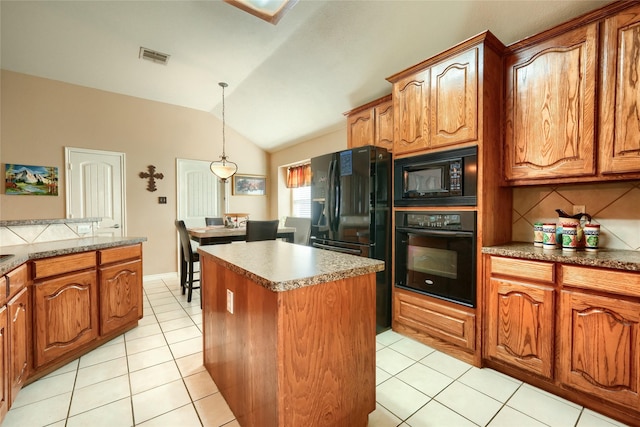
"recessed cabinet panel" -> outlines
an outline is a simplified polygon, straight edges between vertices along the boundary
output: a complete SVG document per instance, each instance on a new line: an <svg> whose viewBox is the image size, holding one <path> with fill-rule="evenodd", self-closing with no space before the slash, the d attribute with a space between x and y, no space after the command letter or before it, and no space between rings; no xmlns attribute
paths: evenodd
<svg viewBox="0 0 640 427"><path fill-rule="evenodd" d="M9 386L9 357L10 351L8 325L8 311L6 306L0 307L0 420L2 420L8 411L10 405Z"/></svg>
<svg viewBox="0 0 640 427"><path fill-rule="evenodd" d="M394 128L393 104L391 100L379 104L381 105L375 107L375 145L380 147L385 148L389 151L393 151L393 136Z"/></svg>
<svg viewBox="0 0 640 427"><path fill-rule="evenodd" d="M31 333L31 318L29 292L30 288L24 288L6 304L9 312L9 332L10 342L9 346L10 350L9 389L9 394L12 404L30 373Z"/></svg>
<svg viewBox="0 0 640 427"><path fill-rule="evenodd" d="M491 278L489 283L488 318L488 330L489 334L487 351L490 357L503 361L547 378L551 380L553 373L554 310L554 291L553 287L528 284L506 280Z"/></svg>
<svg viewBox="0 0 640 427"><path fill-rule="evenodd" d="M36 366L41 366L79 348L83 345L96 339L98 335L98 305L96 275L96 271L88 271L34 284L35 296L35 311L34 315L36 331L36 339L35 360Z"/></svg>
<svg viewBox="0 0 640 427"><path fill-rule="evenodd" d="M637 410L640 406L640 302L633 302L612 297L590 294L578 291L566 290L562 292L560 312L561 344L559 355L559 380L566 386L586 392L606 400Z"/></svg>
<svg viewBox="0 0 640 427"><path fill-rule="evenodd" d="M640 4L605 20L604 25L602 59L603 69L600 114L600 167L602 173L640 172L640 78L639 74L640 52Z"/></svg>
<svg viewBox="0 0 640 427"><path fill-rule="evenodd" d="M554 178L595 175L595 86L597 78L597 24L591 24L568 32L539 44L508 56L506 60L506 90L505 175L507 180Z"/></svg>
<svg viewBox="0 0 640 427"><path fill-rule="evenodd" d="M100 333L104 335L134 323L142 316L142 300L140 284L142 280L142 261L134 261L127 263L114 265L114 266L100 269Z"/></svg>
<svg viewBox="0 0 640 427"><path fill-rule="evenodd" d="M354 148L374 144L374 109L370 109L365 111L349 116L347 121L348 137L348 144L350 148Z"/></svg>
<svg viewBox="0 0 640 427"><path fill-rule="evenodd" d="M477 74L478 58L478 48L473 48L466 52L433 66L431 70L431 92L430 97L431 129L430 147L433 148L470 141L477 140L478 94L478 78Z"/></svg>
<svg viewBox="0 0 640 427"><path fill-rule="evenodd" d="M394 154L421 150L428 147L429 141L429 116L428 112L429 98L430 70L426 70L400 80L393 85L394 134Z"/></svg>

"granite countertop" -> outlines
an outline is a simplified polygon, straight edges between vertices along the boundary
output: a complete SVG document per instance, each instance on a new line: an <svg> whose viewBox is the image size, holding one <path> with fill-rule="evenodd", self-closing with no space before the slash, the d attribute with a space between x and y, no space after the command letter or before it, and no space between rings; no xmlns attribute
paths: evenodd
<svg viewBox="0 0 640 427"><path fill-rule="evenodd" d="M147 240L146 237L112 237L101 236L97 237L90 237L20 245L10 246L0 246L0 254L12 254L13 256L0 260L0 275L4 274L26 262L31 259L37 259L108 248L129 245L143 242Z"/></svg>
<svg viewBox="0 0 640 427"><path fill-rule="evenodd" d="M563 251L562 249L549 250L534 246L532 242L514 242L506 244L487 247L483 247L482 253L516 258L525 259L555 262L580 265L592 267L597 267L631 271L640 271L640 251L607 249L600 249L594 252L582 250L578 250L574 252Z"/></svg>
<svg viewBox="0 0 640 427"><path fill-rule="evenodd" d="M102 222L102 217L90 217L88 218L76 218L54 219L36 219L14 220L0 220L0 227L13 226L43 225L55 224L74 223Z"/></svg>
<svg viewBox="0 0 640 427"><path fill-rule="evenodd" d="M299 288L382 271L385 265L383 261L304 246L276 240L255 242L237 242L230 244L200 246L198 252L203 256L210 256L217 262L227 268L275 292L281 292Z"/></svg>

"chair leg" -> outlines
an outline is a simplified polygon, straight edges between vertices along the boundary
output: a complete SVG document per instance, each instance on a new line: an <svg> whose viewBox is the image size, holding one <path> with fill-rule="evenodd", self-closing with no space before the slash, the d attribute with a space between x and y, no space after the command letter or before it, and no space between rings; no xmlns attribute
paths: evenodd
<svg viewBox="0 0 640 427"><path fill-rule="evenodd" d="M181 258L180 267L180 280L182 295L186 294L185 293L186 288L187 270L187 264L184 258L184 254L182 249L180 249L180 260Z"/></svg>
<svg viewBox="0 0 640 427"><path fill-rule="evenodd" d="M193 285L194 273L193 268L194 270L194 265L192 262L188 264L190 265L189 272L188 287L188 291L187 302L189 302L190 303L192 299Z"/></svg>

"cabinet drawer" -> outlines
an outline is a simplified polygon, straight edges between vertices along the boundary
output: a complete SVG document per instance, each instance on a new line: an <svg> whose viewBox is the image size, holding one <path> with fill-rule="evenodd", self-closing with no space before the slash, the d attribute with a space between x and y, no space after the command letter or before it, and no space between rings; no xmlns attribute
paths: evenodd
<svg viewBox="0 0 640 427"><path fill-rule="evenodd" d="M10 272L6 274L9 286L7 297L9 299L15 295L23 288L26 286L29 279L28 276L28 271L27 264L23 264ZM0 293L2 290L0 288Z"/></svg>
<svg viewBox="0 0 640 427"><path fill-rule="evenodd" d="M464 349L475 351L475 314L455 309L426 300L420 297L406 294L398 291L395 295L394 306L395 318L400 322L414 329L458 346Z"/></svg>
<svg viewBox="0 0 640 427"><path fill-rule="evenodd" d="M535 280L548 283L555 283L554 264L550 263L526 260L518 259L506 258L491 256L491 270L492 274L500 274L530 280Z"/></svg>
<svg viewBox="0 0 640 427"><path fill-rule="evenodd" d="M562 281L564 285L578 286L583 289L590 289L600 291L605 291L630 296L640 297L640 273L635 273L602 269L566 265L562 265Z"/></svg>
<svg viewBox="0 0 640 427"><path fill-rule="evenodd" d="M114 262L137 258L141 258L142 254L141 244L126 246L107 249L101 250L98 251L99 257L99 261L100 265L106 264Z"/></svg>
<svg viewBox="0 0 640 427"><path fill-rule="evenodd" d="M94 267L96 266L96 255L94 251L54 257L32 261L33 269L33 275L34 279L38 279L81 270Z"/></svg>

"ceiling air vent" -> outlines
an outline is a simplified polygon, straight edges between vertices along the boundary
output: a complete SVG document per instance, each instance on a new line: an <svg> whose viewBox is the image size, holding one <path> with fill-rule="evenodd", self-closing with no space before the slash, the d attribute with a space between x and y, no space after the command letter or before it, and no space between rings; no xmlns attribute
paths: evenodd
<svg viewBox="0 0 640 427"><path fill-rule="evenodd" d="M140 58L161 64L166 65L170 56L170 55L155 51L147 48L141 47L139 54L139 58Z"/></svg>

